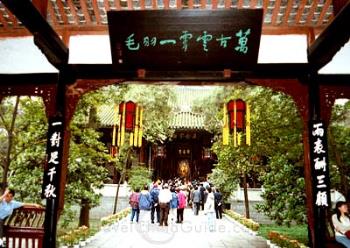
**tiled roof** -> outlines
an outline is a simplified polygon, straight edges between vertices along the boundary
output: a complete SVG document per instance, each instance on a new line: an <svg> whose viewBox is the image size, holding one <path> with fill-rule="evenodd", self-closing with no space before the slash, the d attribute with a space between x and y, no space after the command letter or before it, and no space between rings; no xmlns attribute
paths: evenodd
<svg viewBox="0 0 350 248"><path fill-rule="evenodd" d="M113 106L105 105L101 105L103 106L99 106L97 110L97 116L101 127L112 127L114 123L114 110ZM119 118L117 118L117 123L119 123Z"/></svg>
<svg viewBox="0 0 350 248"><path fill-rule="evenodd" d="M174 90L176 97L174 101L169 104L174 108L175 111L182 112L190 112L197 101L202 101L207 98L213 96L215 96L216 90L219 88L215 86L175 86Z"/></svg>
<svg viewBox="0 0 350 248"><path fill-rule="evenodd" d="M183 9L187 8L192 9L201 8L205 9L240 8L264 8L264 24L278 26L282 25L287 26L318 26L327 24L333 17L333 7L332 0L315 1L297 1L266 0L262 1L250 0L245 1L241 0L234 0L230 1L220 0L216 1L208 0L196 1L172 0L164 1L156 0L79 0L48 0L47 19L53 27L66 26L81 26L98 25L102 26L107 24L107 10L114 10L166 9ZM7 10L0 1L0 26L6 29L17 28L21 25L20 21Z"/></svg>
<svg viewBox="0 0 350 248"><path fill-rule="evenodd" d="M174 114L172 119L170 122L170 128L175 129L196 129L200 130L204 129L204 116L200 114L196 114L191 112L179 112ZM101 127L112 127L114 123L114 113L113 106L104 105L98 107L97 115ZM119 123L119 117L116 122Z"/></svg>
<svg viewBox="0 0 350 248"><path fill-rule="evenodd" d="M170 127L174 129L204 129L204 117L203 115L190 112L177 112L173 117L170 123Z"/></svg>

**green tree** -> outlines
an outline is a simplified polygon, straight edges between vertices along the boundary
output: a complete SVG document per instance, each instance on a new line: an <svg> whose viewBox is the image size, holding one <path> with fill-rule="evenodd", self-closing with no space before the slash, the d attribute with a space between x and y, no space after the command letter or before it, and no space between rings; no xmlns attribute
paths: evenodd
<svg viewBox="0 0 350 248"><path fill-rule="evenodd" d="M330 164L331 186L339 191L349 200L350 198L350 184L349 186L350 179L349 177L350 167L350 102L349 101L344 104L337 104L333 107L331 123L328 130L328 137Z"/></svg>
<svg viewBox="0 0 350 248"><path fill-rule="evenodd" d="M23 96L21 97L9 97L3 100L1 107L1 120L0 129L3 130L0 135L2 147L0 158L3 167L8 165L8 181L3 169L3 182L7 183L19 193L15 196L22 201L37 202L42 201L40 196L43 174L43 167L45 159L47 120L44 109L44 105L40 97L29 97ZM6 153L6 157L2 156ZM13 135L8 135L10 133Z"/></svg>
<svg viewBox="0 0 350 248"><path fill-rule="evenodd" d="M169 127L170 122L172 114L172 109L170 105L175 96L172 87L168 86L142 85L129 85L127 93L125 95L125 101L131 100L143 106L144 110L143 131L143 135L146 140L151 143L155 143L159 142L163 143L168 138L172 137L173 131Z"/></svg>
<svg viewBox="0 0 350 248"><path fill-rule="evenodd" d="M237 86L235 87L225 87L218 94L217 100L212 104L206 105L208 115L206 115L207 123L211 123L210 129L217 133L216 140L213 146L213 150L217 154L218 160L216 168L231 175L228 179L228 184L235 182L240 178L244 180L245 176L252 172L258 173L263 184L264 190L263 196L264 202L257 208L279 224L289 224L294 220L301 222L305 221L305 194L303 174L302 123L295 105L291 98L285 95L262 87ZM231 99L237 99L239 98L245 100L251 107L251 117L252 145L249 147L245 146L233 147L232 143L227 146L222 146L221 135L222 121L217 121L223 119L223 112L222 107L224 103ZM280 197L274 197L277 191ZM283 177L288 178L288 180L282 180ZM285 207L281 212L281 206ZM214 118L213 113L217 113Z"/></svg>
<svg viewBox="0 0 350 248"><path fill-rule="evenodd" d="M143 165L135 165L137 166L133 166L129 172L129 180L128 182L132 190L140 189L141 190L143 189L144 185L148 185L151 181L151 177L152 173Z"/></svg>
<svg viewBox="0 0 350 248"><path fill-rule="evenodd" d="M110 89L104 89L84 95L81 99L78 105L70 127L72 136L71 138L70 147L66 195L65 199L68 204L76 204L80 205L80 209L79 226L89 226L89 214L90 208L98 205L101 195L95 193L95 189L103 188L103 183L106 179L108 175L106 166L110 161L108 150L105 144L100 141L101 133L97 132L98 122L96 112L96 106L101 105L110 99L110 95L105 93Z"/></svg>

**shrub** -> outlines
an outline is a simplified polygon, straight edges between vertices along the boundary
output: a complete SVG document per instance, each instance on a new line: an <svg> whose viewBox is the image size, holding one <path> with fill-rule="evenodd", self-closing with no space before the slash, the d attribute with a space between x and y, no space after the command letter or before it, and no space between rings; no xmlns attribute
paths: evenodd
<svg viewBox="0 0 350 248"><path fill-rule="evenodd" d="M225 210L225 213L232 218L248 228L254 231L258 231L260 226L259 223L256 222L251 219L249 219L231 210Z"/></svg>
<svg viewBox="0 0 350 248"><path fill-rule="evenodd" d="M308 247L296 240L292 240L285 236L279 233L274 231L270 231L268 234L268 238L275 244L281 247L286 248L306 248Z"/></svg>
<svg viewBox="0 0 350 248"><path fill-rule="evenodd" d="M111 225L112 224L124 218L129 214L131 209L129 208L127 208L115 214L111 215L101 218L101 226Z"/></svg>

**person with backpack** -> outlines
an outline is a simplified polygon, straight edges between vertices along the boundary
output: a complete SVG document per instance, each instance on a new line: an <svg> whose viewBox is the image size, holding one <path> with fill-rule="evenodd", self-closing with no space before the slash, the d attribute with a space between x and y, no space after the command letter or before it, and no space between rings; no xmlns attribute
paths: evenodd
<svg viewBox="0 0 350 248"><path fill-rule="evenodd" d="M143 190L140 192L138 200L139 200L139 208L140 212L139 214L139 218L141 222L145 223L149 221L149 215L151 208L152 202L150 194L148 190L148 186L146 185L145 185Z"/></svg>
<svg viewBox="0 0 350 248"><path fill-rule="evenodd" d="M177 195L175 191L175 187L174 186L170 189L172 196L172 198L170 202L170 214L169 212L171 222L174 223L175 223L176 219L176 213L178 205L178 200Z"/></svg>
<svg viewBox="0 0 350 248"><path fill-rule="evenodd" d="M140 211L139 207L139 203L140 189L137 188L134 192L133 191L129 198L129 203L132 209L131 216L131 223L133 223L133 220L136 215L136 222L140 221L139 220L139 215Z"/></svg>
<svg viewBox="0 0 350 248"><path fill-rule="evenodd" d="M154 223L155 216L154 215L156 211L157 224L158 223L160 222L160 213L159 198L159 194L160 190L158 186L158 185L157 181L153 186L152 190L150 191L151 203L152 201L151 208L151 223Z"/></svg>

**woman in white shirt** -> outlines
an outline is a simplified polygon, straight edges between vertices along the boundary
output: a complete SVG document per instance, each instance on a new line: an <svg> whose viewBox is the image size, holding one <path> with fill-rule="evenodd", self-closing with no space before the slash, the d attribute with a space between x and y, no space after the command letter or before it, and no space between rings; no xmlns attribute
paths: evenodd
<svg viewBox="0 0 350 248"><path fill-rule="evenodd" d="M205 203L204 209L206 214L208 218L208 221L209 231L212 232L215 230L215 206L214 195L212 191L212 188L208 187L207 190L208 194L207 199Z"/></svg>
<svg viewBox="0 0 350 248"><path fill-rule="evenodd" d="M336 213L332 216L332 220L335 231L335 237L337 242L343 244L345 247L350 248L350 239L349 239L345 236L345 232L350 231L350 216L348 210L348 206L346 202L340 201L336 203L336 210L335 208Z"/></svg>

